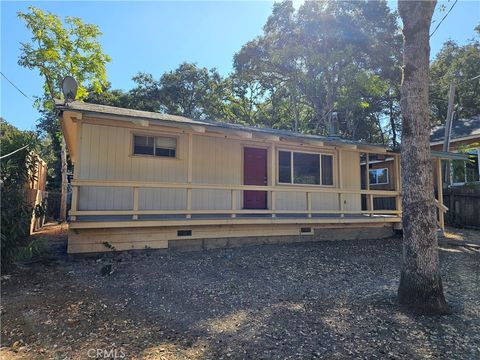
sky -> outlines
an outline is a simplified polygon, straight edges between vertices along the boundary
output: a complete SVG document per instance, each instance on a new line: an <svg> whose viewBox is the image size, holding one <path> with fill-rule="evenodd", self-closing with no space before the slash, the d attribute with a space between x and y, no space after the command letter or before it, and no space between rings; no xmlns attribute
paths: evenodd
<svg viewBox="0 0 480 360"><path fill-rule="evenodd" d="M100 39L104 52L113 59L107 66L107 76L113 87L128 90L133 86L132 77L140 71L151 73L158 79L164 72L174 69L183 62L193 62L208 68L216 67L222 75L228 75L232 70L233 55L246 43L262 33L262 28L271 12L273 1L178 1L174 2L160 1L139 2L129 1L60 1L23 2L1 0L1 71L30 98L42 94L42 80L37 71L20 67L17 63L20 52L20 43L29 41L30 35L16 15L18 11L27 11L28 6L32 5L61 16L74 16L82 18L84 22L98 25L104 34ZM480 1L460 1L455 6L431 39L431 58L439 51L444 41L452 39L463 45L474 36L474 27L480 23ZM40 114L32 107L32 101L26 98L1 76L0 98L0 116L22 130L34 130ZM443 3L448 11L454 0L438 2L434 16L433 29L446 12L439 9ZM393 1L388 3L394 10L397 3ZM297 0L293 2L297 8L303 0Z"/></svg>

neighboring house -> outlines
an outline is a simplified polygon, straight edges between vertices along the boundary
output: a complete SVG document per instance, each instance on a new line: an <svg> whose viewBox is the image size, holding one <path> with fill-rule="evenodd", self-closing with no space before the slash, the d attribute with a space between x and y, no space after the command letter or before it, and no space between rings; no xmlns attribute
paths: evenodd
<svg viewBox="0 0 480 360"><path fill-rule="evenodd" d="M449 184L456 185L462 185L466 183L480 182L480 115L467 119L458 119L453 121L450 142L449 151L454 152L465 152L469 154L470 161L466 162L462 161L453 161L450 168L449 177L443 180ZM445 131L444 125L433 128L430 139L431 143L431 149L441 151L443 147Z"/></svg>
<svg viewBox="0 0 480 360"><path fill-rule="evenodd" d="M299 134L287 131L242 126L224 123L193 120L184 117L76 102L66 104L57 101L61 124L74 168L70 217L68 251L72 253L153 248L205 247L234 246L245 244L308 240L377 238L390 236L401 222L399 155L385 147L344 140L340 138ZM362 162L370 167L382 159L388 161L388 172L371 170L362 187ZM393 197L395 208L387 210L375 206L375 199ZM436 153L435 165L439 166L439 159L448 158L450 154ZM439 224L443 227L443 204L436 203L440 209Z"/></svg>

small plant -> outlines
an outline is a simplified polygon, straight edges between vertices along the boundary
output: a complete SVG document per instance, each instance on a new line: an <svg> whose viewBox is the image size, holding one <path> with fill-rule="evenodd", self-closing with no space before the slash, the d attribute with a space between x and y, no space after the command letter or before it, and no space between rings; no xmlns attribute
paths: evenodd
<svg viewBox="0 0 480 360"><path fill-rule="evenodd" d="M102 243L104 244L103 245L108 249L114 251L116 251L116 248L110 243L106 241Z"/></svg>

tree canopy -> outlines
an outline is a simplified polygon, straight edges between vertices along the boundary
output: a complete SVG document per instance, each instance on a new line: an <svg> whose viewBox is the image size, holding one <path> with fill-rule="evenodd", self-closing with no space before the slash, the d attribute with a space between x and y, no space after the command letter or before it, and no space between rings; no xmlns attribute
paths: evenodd
<svg viewBox="0 0 480 360"><path fill-rule="evenodd" d="M30 42L21 44L21 54L18 61L19 65L32 70L38 70L44 81L43 94L37 97L37 105L42 115L38 124L38 129L51 145L50 149L52 153L45 158L53 160L48 164L49 168L48 184L50 188L59 189L62 181L59 175L62 171L61 154L62 135L57 116L53 108L52 102L53 98L62 98L62 81L65 76L69 75L74 77L78 83L77 99L84 99L88 94L87 88L96 93L100 93L107 83L105 65L110 61L110 57L103 53L98 37L102 34L98 26L84 23L79 17L66 17L63 22L59 16L49 12L45 12L38 8L30 6L28 12L18 12L18 17L24 21L26 27L31 33L32 37Z"/></svg>
<svg viewBox="0 0 480 360"><path fill-rule="evenodd" d="M444 123L447 116L447 110L448 104L446 100L448 97L449 85L452 81L456 84L455 101L456 106L455 110L458 118L468 118L480 114L480 79L471 80L480 74L480 24L475 28L476 36L463 46L459 46L456 42L449 40L445 42L441 50L436 56L430 67L430 94L431 120L433 124L440 124Z"/></svg>
<svg viewBox="0 0 480 360"><path fill-rule="evenodd" d="M113 90L107 85L103 94L90 94L85 101L103 104L248 125L286 129L315 134L327 134L329 121L333 112L337 113L340 135L347 138L397 146L401 135L400 94L402 43L398 14L390 9L385 1L306 2L296 11L290 0L275 3L260 35L243 45L233 57L233 71L223 78L216 69L208 69L192 63L182 63L174 70L161 74L138 73L133 79L136 85L129 91ZM480 109L479 81L463 82L480 73L479 41L474 39L463 47L449 40L430 66L432 79L430 101L432 123L443 122L446 115L448 83L453 79L463 84L457 88L458 115L465 118L472 115Z"/></svg>

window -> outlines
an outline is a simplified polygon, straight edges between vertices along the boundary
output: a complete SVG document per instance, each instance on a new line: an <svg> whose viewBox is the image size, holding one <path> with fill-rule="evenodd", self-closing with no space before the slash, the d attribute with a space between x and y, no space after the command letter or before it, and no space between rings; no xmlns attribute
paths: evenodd
<svg viewBox="0 0 480 360"><path fill-rule="evenodd" d="M369 172L369 176L370 184L373 185L387 184L389 183L388 176L388 169L386 168L382 168L380 169L370 169Z"/></svg>
<svg viewBox="0 0 480 360"><path fill-rule="evenodd" d="M280 151L279 154L279 182L284 183L291 183L291 154L290 152Z"/></svg>
<svg viewBox="0 0 480 360"><path fill-rule="evenodd" d="M294 164L294 183L299 184L320 184L320 156L316 154L301 153L293 152Z"/></svg>
<svg viewBox="0 0 480 360"><path fill-rule="evenodd" d="M133 155L147 155L159 157L169 157L174 158L176 157L177 139L173 137L153 136L139 135L134 135Z"/></svg>
<svg viewBox="0 0 480 360"><path fill-rule="evenodd" d="M279 183L296 184L323 185L333 185L333 155L285 151L279 151L278 164L279 169L278 178Z"/></svg>
<svg viewBox="0 0 480 360"><path fill-rule="evenodd" d="M480 172L479 157L478 153L480 149L472 150L467 152L469 159L468 161L458 160L453 160L451 163L451 170L452 182L455 184L461 184L480 181Z"/></svg>

